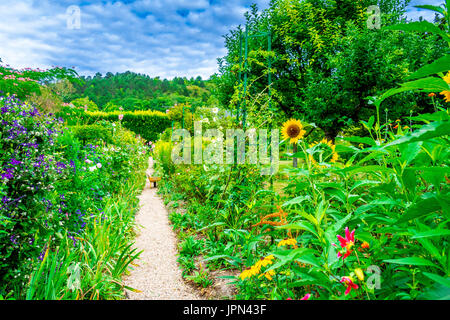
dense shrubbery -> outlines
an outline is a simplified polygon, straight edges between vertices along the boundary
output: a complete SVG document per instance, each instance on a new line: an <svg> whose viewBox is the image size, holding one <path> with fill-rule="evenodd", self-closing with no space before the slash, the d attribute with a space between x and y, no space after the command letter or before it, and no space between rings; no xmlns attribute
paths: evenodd
<svg viewBox="0 0 450 320"><path fill-rule="evenodd" d="M72 99L89 97L103 111L118 111L120 107L125 111L148 110L156 110L164 112L169 107L179 103L189 103L197 107L210 102L214 99L211 96L212 86L211 82L202 80L200 77L191 79L176 77L171 80L157 78L152 78L146 75L133 73L129 72L115 74L109 73L103 76L99 73L92 77L80 77L83 83L75 86L75 91L71 96Z"/></svg>
<svg viewBox="0 0 450 320"><path fill-rule="evenodd" d="M283 128L284 142L296 145L298 149L294 156L299 159L299 168L288 167L285 163L283 172L276 176L275 189L268 188L267 180L258 179L250 167L180 166L163 171L167 176L160 190L174 201L182 199L186 202L186 212L171 213L171 219L182 240L179 261L186 275L199 268L192 276L206 284L209 274L203 275L206 270L229 269L233 272L238 299L335 299L339 300L410 299L450 299L450 266L449 233L450 219L449 157L450 113L444 106L450 102L450 55L448 54L421 68L398 88L389 90L378 97L373 97L375 115L360 123L358 130L347 128L346 136L337 136L336 142L308 135L307 131L311 127L297 121L288 121ZM396 94L415 91L429 92L427 104L431 105L435 112L401 118L393 122L381 111L385 101ZM393 30L427 32L436 34L450 44L450 24L438 27L425 21L403 25L391 26ZM160 156L161 149L156 148L156 157L164 168L167 157ZM445 15L444 21L448 21L448 14L441 8L429 6L427 8ZM253 118L265 121L258 112L251 111ZM199 254L206 265L201 266L197 263ZM322 114L318 120L325 121L330 120ZM309 102L310 113L317 112ZM274 1L273 7L285 1ZM362 135L349 135L352 131ZM323 105L329 106L328 99ZM301 2L306 6L311 2Z"/></svg>
<svg viewBox="0 0 450 320"><path fill-rule="evenodd" d="M63 117L66 121L68 125L89 125L94 124L100 121L105 121L116 122L120 120L123 126L139 135L147 141L155 141L159 138L159 134L171 126L171 122L166 114L156 111L144 111L124 112L118 111L106 113L107 112L86 112L82 107L78 108L71 105L68 105L63 107L61 111L56 115Z"/></svg>

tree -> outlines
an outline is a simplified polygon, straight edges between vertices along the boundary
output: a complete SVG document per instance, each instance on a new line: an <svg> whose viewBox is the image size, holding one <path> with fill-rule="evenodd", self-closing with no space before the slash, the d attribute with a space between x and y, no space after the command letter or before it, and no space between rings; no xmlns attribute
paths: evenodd
<svg viewBox="0 0 450 320"><path fill-rule="evenodd" d="M379 94L403 79L422 65L443 54L445 49L436 40L435 36L407 35L388 36L383 30L367 30L367 6L374 4L370 1L338 0L334 1L320 0L295 1L291 0L273 0L268 9L261 12L254 6L246 16L248 28L252 32L271 31L273 38L272 46L274 53L272 57L273 72L272 103L284 117L297 117L312 122L325 131L327 137L333 140L343 127L351 123L355 123L376 111L368 98ZM239 64L239 37L242 31L240 27L231 31L225 38L228 55L219 60L219 76L213 79L219 91L218 98L224 108L235 109L239 98L237 83L239 71L244 69ZM248 64L249 86L246 98L250 104L262 93L267 92L267 79L264 73L267 68L267 40L262 38L250 38L249 43L250 52ZM408 0L379 0L384 25L392 24L402 20ZM419 104L421 109L427 107L420 95L408 94L391 101L388 108L396 111L399 116L409 114L410 109ZM267 105L259 102L250 112L259 115L265 112ZM407 101L400 111L397 107L398 100Z"/></svg>

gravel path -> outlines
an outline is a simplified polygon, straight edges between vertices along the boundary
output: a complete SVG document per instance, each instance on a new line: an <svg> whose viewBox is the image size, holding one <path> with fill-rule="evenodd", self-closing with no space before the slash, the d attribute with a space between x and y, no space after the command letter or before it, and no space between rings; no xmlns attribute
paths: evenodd
<svg viewBox="0 0 450 320"><path fill-rule="evenodd" d="M158 196L155 188L151 188L147 178L147 183L140 198L140 210L136 217L136 222L139 228L135 246L139 251L143 251L139 260L135 261L138 267L132 266L131 275L124 279L126 285L135 289L142 291L142 293L137 293L126 290L128 299L133 300L196 300L200 299L197 293L183 281L180 270L176 262L177 256L176 241L176 237L169 223L168 217L168 213L162 201ZM149 159L149 169L148 173L152 174L153 159Z"/></svg>

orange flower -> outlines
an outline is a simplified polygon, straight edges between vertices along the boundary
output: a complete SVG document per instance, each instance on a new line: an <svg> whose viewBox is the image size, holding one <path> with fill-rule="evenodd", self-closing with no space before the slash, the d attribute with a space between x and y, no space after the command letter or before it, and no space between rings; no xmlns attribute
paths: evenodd
<svg viewBox="0 0 450 320"><path fill-rule="evenodd" d="M364 243L360 246L364 249L369 249L370 247L369 243L365 242L362 242Z"/></svg>
<svg viewBox="0 0 450 320"><path fill-rule="evenodd" d="M436 94L435 93L431 93L427 96L432 97L436 97Z"/></svg>

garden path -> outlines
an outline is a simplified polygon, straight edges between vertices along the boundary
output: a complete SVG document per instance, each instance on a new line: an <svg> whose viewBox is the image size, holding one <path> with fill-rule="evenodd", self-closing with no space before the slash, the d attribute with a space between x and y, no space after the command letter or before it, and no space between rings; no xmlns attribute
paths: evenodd
<svg viewBox="0 0 450 320"><path fill-rule="evenodd" d="M133 292L126 290L127 297L131 300L196 300L200 299L199 295L188 285L183 281L181 273L176 260L177 250L176 246L177 240L174 232L169 224L168 213L155 188L150 188L150 184L147 179L146 185L140 197L140 210L136 217L136 222L139 228L135 246L139 251L143 251L139 260L134 261L138 266L132 266L131 275L125 278L125 284L142 292L140 293ZM150 157L148 173L153 173L153 159Z"/></svg>

